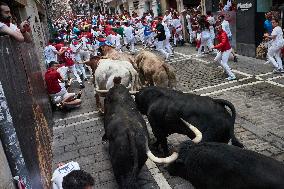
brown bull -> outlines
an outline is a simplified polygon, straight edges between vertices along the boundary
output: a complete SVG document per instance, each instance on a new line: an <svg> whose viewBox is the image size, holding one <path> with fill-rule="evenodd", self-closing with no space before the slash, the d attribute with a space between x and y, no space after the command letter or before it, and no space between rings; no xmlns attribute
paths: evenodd
<svg viewBox="0 0 284 189"><path fill-rule="evenodd" d="M140 79L143 85L159 86L160 87L175 88L176 84L176 78L173 67L165 63L156 55L155 54L148 51L142 51L142 52L138 54L135 58L135 63L137 66L140 77Z"/></svg>
<svg viewBox="0 0 284 189"><path fill-rule="evenodd" d="M130 55L126 53L117 51L114 47L109 46L105 45L105 46L100 47L100 52L101 50L102 56L104 56L106 58L114 60L121 60L130 62L133 66L135 70L136 69L137 71L137 67L134 60L133 56Z"/></svg>

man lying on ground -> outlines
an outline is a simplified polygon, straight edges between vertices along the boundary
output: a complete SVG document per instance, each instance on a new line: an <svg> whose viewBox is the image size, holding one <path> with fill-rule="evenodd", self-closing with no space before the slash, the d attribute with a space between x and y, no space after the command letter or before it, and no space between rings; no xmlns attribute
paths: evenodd
<svg viewBox="0 0 284 189"><path fill-rule="evenodd" d="M65 87L65 84L60 74L57 70L58 69L60 65L56 62L52 61L54 62L50 62L50 67L45 74L45 79L48 93L51 98L52 102L58 107L61 109L65 108L69 109L78 107L81 105L82 101L80 100L81 94L81 90L76 97L76 93L68 93L68 92Z"/></svg>

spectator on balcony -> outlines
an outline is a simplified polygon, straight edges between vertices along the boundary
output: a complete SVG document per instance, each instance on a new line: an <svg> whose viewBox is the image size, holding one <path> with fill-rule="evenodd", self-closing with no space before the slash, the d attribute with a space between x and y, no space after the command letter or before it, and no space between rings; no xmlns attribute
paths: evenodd
<svg viewBox="0 0 284 189"><path fill-rule="evenodd" d="M5 3L0 1L0 34L6 34L13 37L15 39L20 42L32 42L31 37L29 33L31 30L31 28L29 22L26 20L21 23L19 28L11 22L12 18L9 6Z"/></svg>

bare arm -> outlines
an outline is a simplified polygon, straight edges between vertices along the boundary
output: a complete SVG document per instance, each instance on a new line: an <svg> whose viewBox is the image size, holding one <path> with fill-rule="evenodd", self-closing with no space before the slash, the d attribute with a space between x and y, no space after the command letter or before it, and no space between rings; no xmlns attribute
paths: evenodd
<svg viewBox="0 0 284 189"><path fill-rule="evenodd" d="M56 54L60 56L68 49L66 48L61 48L59 52L57 51L55 51Z"/></svg>
<svg viewBox="0 0 284 189"><path fill-rule="evenodd" d="M4 25L4 26L0 28L0 32L3 33L7 34L7 35L11 36L15 39L20 42L24 42L25 40L25 39L21 32L17 31L15 31L9 28L8 26Z"/></svg>
<svg viewBox="0 0 284 189"><path fill-rule="evenodd" d="M32 39L30 33L26 32L24 34L23 32L24 40L24 41L28 43L32 42Z"/></svg>
<svg viewBox="0 0 284 189"><path fill-rule="evenodd" d="M31 36L29 32L31 31L30 23L27 21L23 21L20 26L20 30L24 38L24 41L28 43L32 42L32 40Z"/></svg>

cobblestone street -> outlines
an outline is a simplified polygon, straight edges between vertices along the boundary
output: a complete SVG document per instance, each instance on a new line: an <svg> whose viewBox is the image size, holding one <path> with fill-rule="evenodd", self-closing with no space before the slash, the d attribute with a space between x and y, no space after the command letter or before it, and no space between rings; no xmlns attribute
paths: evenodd
<svg viewBox="0 0 284 189"><path fill-rule="evenodd" d="M273 74L271 65L264 64L265 61L248 57L239 56L238 64L230 60L229 64L239 80L227 81L222 68L217 64L213 62L214 56L210 55L200 58L195 57L196 52L194 48L186 46L175 48L175 57L168 61L176 70L176 74L178 82L177 89L186 93L193 93L216 98L222 98L228 100L234 104L237 112L237 117L235 127L235 131L236 135L245 146L245 148L255 151L283 162L284 160L284 74L280 75ZM53 139L53 171L59 162L77 161L82 169L92 174L95 180L95 188L102 189L113 189L117 187L109 159L107 143L102 143L101 139L104 133L102 118L98 113L95 105L94 90L90 79L86 84L82 97L83 102L81 108L65 113L54 111L54 119L55 125L53 129L54 134ZM178 177L172 177L164 170L163 166L154 163L148 160L139 177L139 183L142 188L182 189L183 188L194 188L190 183ZM173 134L168 139L169 143L176 145L187 138L181 135ZM72 84L79 90L76 82Z"/></svg>

